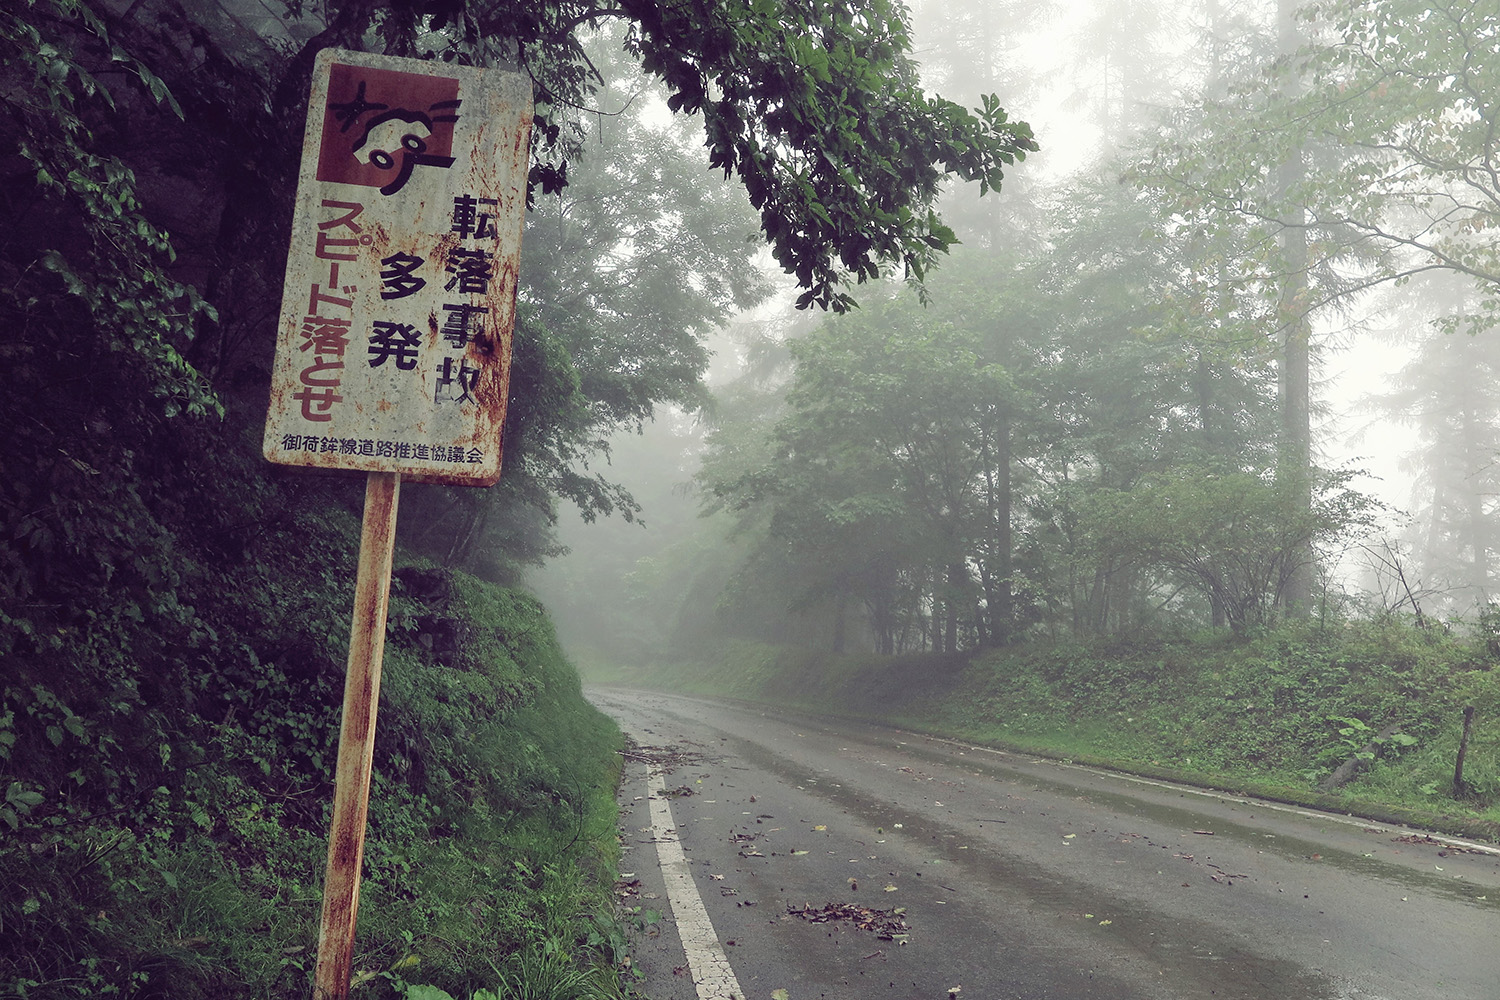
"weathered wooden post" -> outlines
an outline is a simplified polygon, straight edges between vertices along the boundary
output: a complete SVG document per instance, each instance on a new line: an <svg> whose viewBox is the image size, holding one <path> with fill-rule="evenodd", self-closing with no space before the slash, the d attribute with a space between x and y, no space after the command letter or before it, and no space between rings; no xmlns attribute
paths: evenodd
<svg viewBox="0 0 1500 1000"><path fill-rule="evenodd" d="M1467 751L1470 740L1475 709L1472 704L1463 708L1463 722L1460 741L1456 757L1454 773L1452 794L1454 798L1466 798L1469 794L1469 789L1463 775Z"/></svg>
<svg viewBox="0 0 1500 1000"><path fill-rule="evenodd" d="M400 482L399 473L368 473L335 780L335 789L317 955L315 997L342 997L348 993L363 854L382 661Z"/></svg>
<svg viewBox="0 0 1500 1000"><path fill-rule="evenodd" d="M400 481L489 486L499 479L532 114L531 82L519 74L327 49L318 56L313 78L263 448L268 460L281 464L366 473L367 486L314 990L314 1000L345 1000L349 991Z"/></svg>

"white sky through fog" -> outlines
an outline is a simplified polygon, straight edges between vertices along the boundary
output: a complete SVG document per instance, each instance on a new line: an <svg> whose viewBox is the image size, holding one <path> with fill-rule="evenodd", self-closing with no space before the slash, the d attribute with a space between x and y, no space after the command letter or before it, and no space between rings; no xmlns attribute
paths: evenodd
<svg viewBox="0 0 1500 1000"><path fill-rule="evenodd" d="M1410 476L1401 469L1402 460L1418 446L1413 430L1391 421L1374 418L1364 401L1386 390L1386 382L1409 358L1410 348L1374 333L1337 334L1326 328L1322 337L1325 347L1315 382L1315 445L1318 461L1327 466L1369 470L1370 475L1356 486L1396 509L1410 504ZM1000 97L1011 117L1031 123L1042 149L1009 172L1026 174L1045 187L1060 186L1083 171L1099 169L1098 154L1103 132L1089 120L1088 100L1080 94L1090 86L1091 68L1079 54L1078 37L1100 8L1108 8L1108 0L1064 0L1051 23L1037 23L1004 43L1022 74L1042 83L1033 96ZM1168 14L1163 20L1175 26L1161 41L1169 55L1153 57L1166 73L1184 64L1197 44L1198 28L1191 16ZM925 12L951 0L912 0L917 60L937 62L944 39L926 28ZM1202 4L1162 4L1170 10L1199 10ZM972 95L944 94L960 100L973 100ZM1141 115L1150 115L1153 109L1141 108Z"/></svg>

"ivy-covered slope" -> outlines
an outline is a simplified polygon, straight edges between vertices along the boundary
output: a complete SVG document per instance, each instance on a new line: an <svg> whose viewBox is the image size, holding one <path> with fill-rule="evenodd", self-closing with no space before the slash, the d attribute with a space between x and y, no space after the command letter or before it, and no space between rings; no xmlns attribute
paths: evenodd
<svg viewBox="0 0 1500 1000"><path fill-rule="evenodd" d="M0 997L305 998L310 992L362 489L359 479L301 477L273 470L258 457L266 346L245 345L265 332L270 289L235 270L238 215L224 201L266 185L251 182L254 132L255 83L236 79L207 39L184 38L208 54L187 127L159 77L117 40L92 6L72 0L26 0L0 9L0 367L0 436L0 897ZM391 996L403 982L428 982L459 996L523 976L565 997L609 988L614 970L574 961L593 923L581 916L607 896L588 877L610 869L616 728L586 703L539 604L523 593L399 556L378 732L357 962L367 996ZM184 223L185 237L168 239L164 218Z"/></svg>
<svg viewBox="0 0 1500 1000"><path fill-rule="evenodd" d="M341 480L275 482L262 470L221 455L152 482L119 487L120 553L97 575L57 574L31 593L28 619L7 621L0 730L0 883L0 996L305 997L314 951L358 524L357 491ZM575 920L598 901L586 875L609 870L617 730L583 700L576 673L560 654L544 610L527 594L440 569L409 565L397 569L380 710L357 968L446 985L460 997L524 956L549 946L565 966L578 938Z"/></svg>

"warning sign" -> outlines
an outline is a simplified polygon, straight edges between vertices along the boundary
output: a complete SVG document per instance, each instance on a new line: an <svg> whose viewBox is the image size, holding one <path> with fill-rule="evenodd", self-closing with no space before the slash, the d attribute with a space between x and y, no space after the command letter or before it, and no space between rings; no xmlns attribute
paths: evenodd
<svg viewBox="0 0 1500 1000"><path fill-rule="evenodd" d="M401 474L405 480L489 486L499 477L533 106L530 81L519 74L327 49L315 69L282 303L264 452L273 463Z"/></svg>

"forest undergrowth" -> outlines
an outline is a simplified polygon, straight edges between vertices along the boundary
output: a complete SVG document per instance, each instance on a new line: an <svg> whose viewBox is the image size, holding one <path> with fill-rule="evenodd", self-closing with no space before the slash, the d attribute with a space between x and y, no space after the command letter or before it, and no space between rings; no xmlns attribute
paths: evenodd
<svg viewBox="0 0 1500 1000"><path fill-rule="evenodd" d="M0 997L299 1000L311 994L358 526L358 488L347 480L252 476L248 451L216 457L212 487L166 470L149 495L120 494L118 515L131 523L135 561L112 576L71 573L55 583L56 605L34 598L28 617L0 619L4 668L0 739ZM398 555L386 649L355 966L359 998L521 996L568 1000L619 995L622 952L612 928L618 728L583 699L576 669L563 657L543 608L528 594Z"/></svg>
<svg viewBox="0 0 1500 1000"><path fill-rule="evenodd" d="M261 459L271 347L286 250L302 105L279 115L273 97L283 60L259 61L268 46L238 28L216 36L179 5L38 0L0 6L0 165L7 179L0 264L0 355L8 378L0 413L7 444L0 507L0 999L302 1000L311 994L359 528L362 476L296 476ZM619 994L620 935L612 930L618 728L586 702L540 603L506 585L539 545L479 546L470 575L445 568L466 553L441 519L530 495L529 518L551 510L551 493L516 483L529 464L514 427L506 431L508 481L492 491L403 486L401 540L386 647L355 962L357 997L606 997ZM549 375L518 364L512 387L545 384Z"/></svg>
<svg viewBox="0 0 1500 1000"><path fill-rule="evenodd" d="M765 701L821 714L855 717L988 744L1500 842L1500 675L1493 670L1499 650L1487 616L1477 628L1433 627L1390 616L1379 620L1289 622L1242 637L1212 632L1112 639L1035 642L969 655L837 655L733 639L706 658L630 669L592 661L585 670L593 682L630 684ZM1473 708L1461 783L1454 778L1467 708ZM1352 777L1333 788L1334 773L1349 762Z"/></svg>

